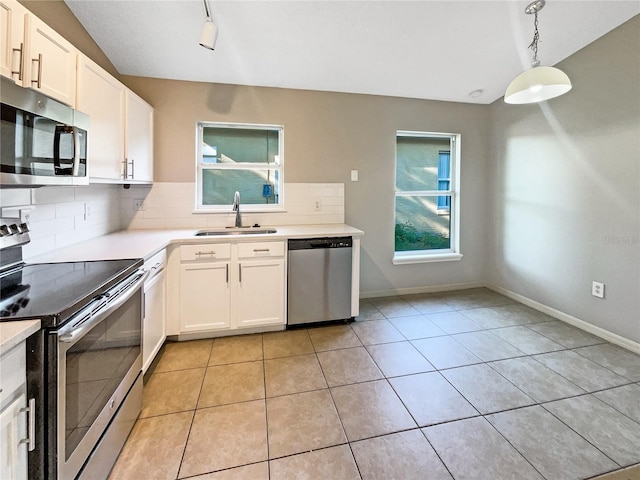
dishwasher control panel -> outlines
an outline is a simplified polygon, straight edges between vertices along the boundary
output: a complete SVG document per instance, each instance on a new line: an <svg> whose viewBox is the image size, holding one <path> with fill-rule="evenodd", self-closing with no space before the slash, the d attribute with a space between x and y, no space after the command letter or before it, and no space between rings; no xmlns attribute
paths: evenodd
<svg viewBox="0 0 640 480"><path fill-rule="evenodd" d="M333 248L352 248L352 237L324 237L322 238L298 239L292 239L288 241L288 250L320 249Z"/></svg>

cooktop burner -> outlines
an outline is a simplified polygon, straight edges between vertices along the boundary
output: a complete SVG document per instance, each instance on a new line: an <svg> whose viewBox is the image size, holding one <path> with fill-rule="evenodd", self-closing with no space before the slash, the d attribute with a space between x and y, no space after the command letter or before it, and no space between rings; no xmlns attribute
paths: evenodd
<svg viewBox="0 0 640 480"><path fill-rule="evenodd" d="M55 327L63 323L69 315L79 310L92 299L129 275L143 264L142 260L113 260L61 263L35 264L23 264L3 274L0 278L0 321L31 319L40 319L43 327Z"/></svg>

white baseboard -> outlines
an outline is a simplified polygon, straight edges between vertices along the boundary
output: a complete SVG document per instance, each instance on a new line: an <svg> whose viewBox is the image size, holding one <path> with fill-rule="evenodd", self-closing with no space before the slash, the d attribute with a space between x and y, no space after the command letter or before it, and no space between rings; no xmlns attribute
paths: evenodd
<svg viewBox="0 0 640 480"><path fill-rule="evenodd" d="M371 291L361 291L359 296L361 299L381 297L427 293L435 293L439 292L460 290L485 287L487 285L483 282L466 282L468 283L449 284L430 286L400 288L391 290Z"/></svg>
<svg viewBox="0 0 640 480"><path fill-rule="evenodd" d="M587 322L528 298L524 296L504 288L489 284L485 284L486 287L496 292L508 297L532 308L587 332L633 352L640 355L640 343L638 343Z"/></svg>

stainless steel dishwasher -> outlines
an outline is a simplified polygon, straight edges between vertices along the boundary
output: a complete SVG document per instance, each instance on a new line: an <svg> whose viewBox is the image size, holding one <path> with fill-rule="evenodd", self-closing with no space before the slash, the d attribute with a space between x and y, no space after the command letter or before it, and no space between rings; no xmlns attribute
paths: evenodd
<svg viewBox="0 0 640 480"><path fill-rule="evenodd" d="M352 236L331 238L293 239L288 241L288 276L287 325L295 325L351 319L352 251Z"/></svg>

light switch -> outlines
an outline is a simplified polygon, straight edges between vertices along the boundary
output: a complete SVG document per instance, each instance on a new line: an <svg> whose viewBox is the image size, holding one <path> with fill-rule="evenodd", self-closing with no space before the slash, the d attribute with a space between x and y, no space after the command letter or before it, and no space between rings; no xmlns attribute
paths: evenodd
<svg viewBox="0 0 640 480"><path fill-rule="evenodd" d="M357 182L358 180L358 170L351 170L351 181L353 182Z"/></svg>

